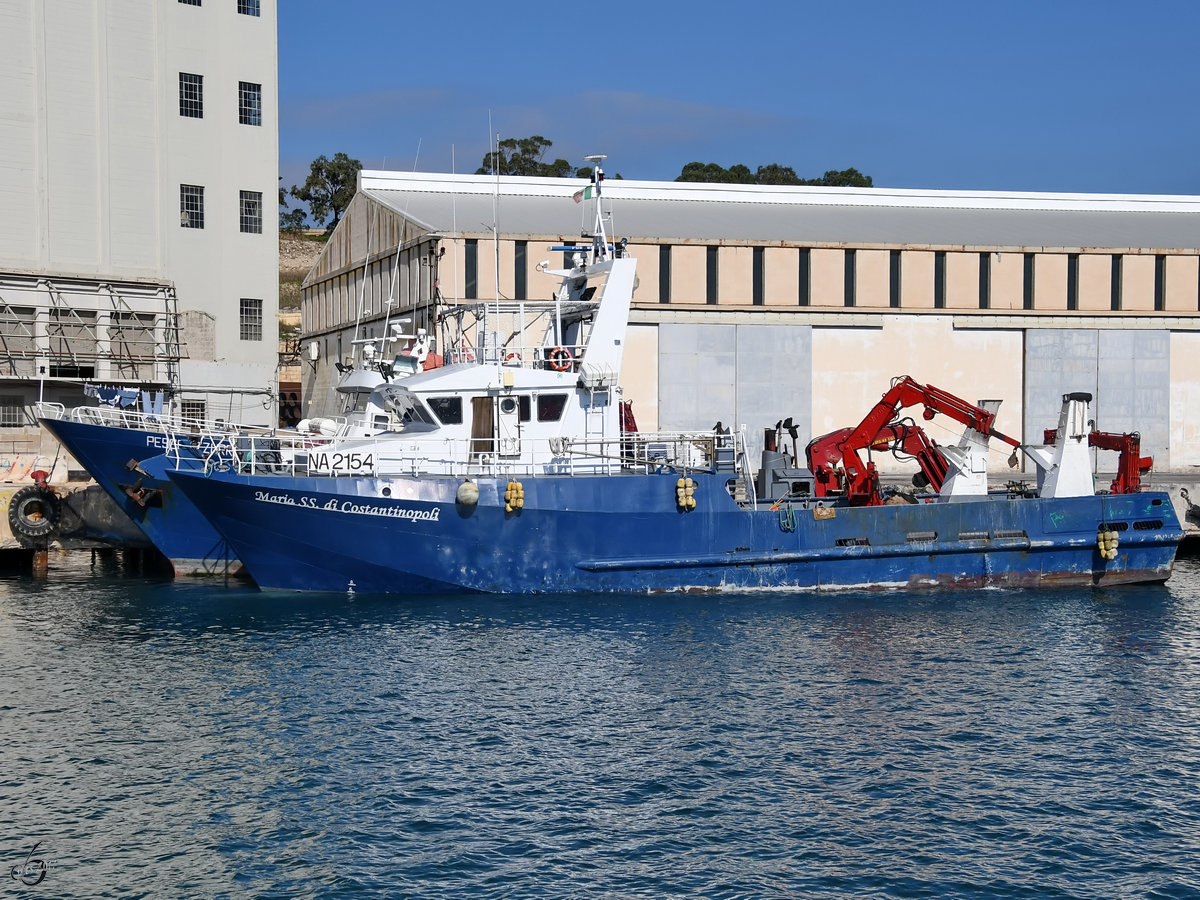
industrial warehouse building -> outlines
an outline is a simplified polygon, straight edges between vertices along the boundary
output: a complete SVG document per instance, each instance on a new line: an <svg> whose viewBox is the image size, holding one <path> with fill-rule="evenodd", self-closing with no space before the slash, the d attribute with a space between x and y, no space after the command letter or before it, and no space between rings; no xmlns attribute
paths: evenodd
<svg viewBox="0 0 1200 900"><path fill-rule="evenodd" d="M1156 470L1185 472L1200 463L1200 247L1200 198L724 185L607 180L603 186L609 233L639 261L622 381L641 428L712 428L717 422L746 424L752 445L761 445L763 430L790 416L802 439L858 422L898 375L908 375L973 400L1000 399L997 427L1027 443L1039 443L1044 429L1056 425L1063 393L1087 391L1099 430L1141 432L1143 451L1155 456ZM304 395L311 410L325 409L338 369L352 360L354 341L377 337L400 316L431 330L446 304L550 298L555 285L538 264L562 265L572 244L586 244L590 211L571 197L584 183L576 180L363 171L356 196L302 288L302 326L306 357ZM957 439L957 425L927 425L939 442Z"/></svg>
<svg viewBox="0 0 1200 900"><path fill-rule="evenodd" d="M0 331L0 451L19 452L38 438L35 403L40 400L68 405L89 402L84 387L132 390L140 407L166 393L167 409L196 416L272 424L278 356L278 225L275 202L278 179L275 0L231 0L224 2L141 0L9 0L0 9Z"/></svg>

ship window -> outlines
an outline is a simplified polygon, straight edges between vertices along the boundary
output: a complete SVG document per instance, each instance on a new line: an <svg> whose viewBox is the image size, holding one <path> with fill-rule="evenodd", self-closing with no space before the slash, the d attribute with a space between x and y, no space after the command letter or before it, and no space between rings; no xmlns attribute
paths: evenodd
<svg viewBox="0 0 1200 900"><path fill-rule="evenodd" d="M537 418L538 422L558 421L562 418L567 399L567 394L549 394L547 395L539 395L537 399Z"/></svg>
<svg viewBox="0 0 1200 900"><path fill-rule="evenodd" d="M463 420L462 398L455 396L449 397L434 397L429 399L428 403L434 414L443 425L462 424Z"/></svg>
<svg viewBox="0 0 1200 900"><path fill-rule="evenodd" d="M411 428L422 431L436 429L438 425L436 420L415 394L406 389L398 388L392 388L385 397L385 403L387 407L401 422L399 430L403 431ZM426 426L418 428L412 426Z"/></svg>
<svg viewBox="0 0 1200 900"><path fill-rule="evenodd" d="M519 421L524 422L530 421L531 417L531 400L529 395L521 395L519 398Z"/></svg>

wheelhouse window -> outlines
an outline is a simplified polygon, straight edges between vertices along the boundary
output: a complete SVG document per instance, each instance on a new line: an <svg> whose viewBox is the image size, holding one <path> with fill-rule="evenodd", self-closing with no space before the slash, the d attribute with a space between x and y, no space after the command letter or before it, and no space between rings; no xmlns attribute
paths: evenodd
<svg viewBox="0 0 1200 900"><path fill-rule="evenodd" d="M444 425L462 424L463 418L462 397L452 396L450 397L433 397L428 400L428 404L436 418Z"/></svg>
<svg viewBox="0 0 1200 900"><path fill-rule="evenodd" d="M239 124L262 126L262 85L259 83L239 82L238 94L239 98Z"/></svg>
<svg viewBox="0 0 1200 900"><path fill-rule="evenodd" d="M237 12L240 14L258 17L260 14L260 5L259 0L238 0L237 5Z"/></svg>
<svg viewBox="0 0 1200 900"><path fill-rule="evenodd" d="M417 396L407 389L394 387L386 395L385 404L401 421L401 431L410 428L414 430L429 430L438 428L438 423L434 416L424 405Z"/></svg>
<svg viewBox="0 0 1200 900"><path fill-rule="evenodd" d="M542 422L558 421L562 418L567 402L567 394L542 394L537 397L537 421Z"/></svg>
<svg viewBox="0 0 1200 900"><path fill-rule="evenodd" d="M198 74L184 73L180 72L179 77L179 115L184 117L203 118L203 76Z"/></svg>

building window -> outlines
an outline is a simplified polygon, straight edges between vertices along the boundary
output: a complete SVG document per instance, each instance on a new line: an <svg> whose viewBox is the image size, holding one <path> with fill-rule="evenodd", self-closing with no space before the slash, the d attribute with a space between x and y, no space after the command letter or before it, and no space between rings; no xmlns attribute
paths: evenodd
<svg viewBox="0 0 1200 900"><path fill-rule="evenodd" d="M203 76L197 74L179 73L179 114L184 117L203 118Z"/></svg>
<svg viewBox="0 0 1200 900"><path fill-rule="evenodd" d="M889 253L889 306L893 308L899 308L901 304L901 251L892 249Z"/></svg>
<svg viewBox="0 0 1200 900"><path fill-rule="evenodd" d="M186 5L201 6L201 0L178 0L179 3Z"/></svg>
<svg viewBox="0 0 1200 900"><path fill-rule="evenodd" d="M189 422L204 423L206 416L206 405L205 401L193 400L182 400L180 409L182 418L184 422Z"/></svg>
<svg viewBox="0 0 1200 900"><path fill-rule="evenodd" d="M240 192L240 230L244 233L262 233L262 192L244 191Z"/></svg>
<svg viewBox="0 0 1200 900"><path fill-rule="evenodd" d="M811 301L811 248L800 248L798 266L798 306L809 306Z"/></svg>
<svg viewBox="0 0 1200 900"><path fill-rule="evenodd" d="M563 261L562 268L567 269L574 268L575 263L573 258L578 249L575 241L564 241L561 246L563 250Z"/></svg>
<svg viewBox="0 0 1200 900"><path fill-rule="evenodd" d="M853 249L848 249L844 251L844 305L847 307L854 307L856 299L855 292L856 251Z"/></svg>
<svg viewBox="0 0 1200 900"><path fill-rule="evenodd" d="M262 122L262 85L257 83L239 82L238 92L239 100L239 123L248 125L261 126Z"/></svg>
<svg viewBox="0 0 1200 900"><path fill-rule="evenodd" d="M1165 310L1165 272L1166 256L1162 254L1155 255L1154 280L1154 292L1153 299L1155 311L1161 311Z"/></svg>
<svg viewBox="0 0 1200 900"><path fill-rule="evenodd" d="M464 298L469 299L476 299L478 292L478 239L466 239L464 243Z"/></svg>
<svg viewBox="0 0 1200 900"><path fill-rule="evenodd" d="M706 249L706 303L711 305L718 303L718 257L719 247L709 245Z"/></svg>
<svg viewBox="0 0 1200 900"><path fill-rule="evenodd" d="M261 341L263 337L263 300L243 298L240 301L240 339L246 341Z"/></svg>
<svg viewBox="0 0 1200 900"><path fill-rule="evenodd" d="M659 303L670 303L671 287L671 245L660 245L659 252Z"/></svg>
<svg viewBox="0 0 1200 900"><path fill-rule="evenodd" d="M259 0L238 0L237 7L237 13L257 17L260 16Z"/></svg>
<svg viewBox="0 0 1200 900"><path fill-rule="evenodd" d="M18 428L24 426L24 405L20 396L0 396L0 427L7 428Z"/></svg>
<svg viewBox="0 0 1200 900"><path fill-rule="evenodd" d="M936 251L934 259L934 308L943 309L946 304L946 251Z"/></svg>
<svg viewBox="0 0 1200 900"><path fill-rule="evenodd" d="M527 299L527 241L519 240L514 242L514 298L519 299Z"/></svg>
<svg viewBox="0 0 1200 900"><path fill-rule="evenodd" d="M1079 253L1068 254L1067 265L1067 310L1072 311L1078 310L1079 292L1079 282L1078 278L1079 268Z"/></svg>
<svg viewBox="0 0 1200 900"><path fill-rule="evenodd" d="M204 229L204 186L181 184L180 189L180 227Z"/></svg>
<svg viewBox="0 0 1200 900"><path fill-rule="evenodd" d="M1034 307L1034 281L1035 269L1034 254L1030 253L1025 253L1023 257L1023 308L1031 311Z"/></svg>
<svg viewBox="0 0 1200 900"><path fill-rule="evenodd" d="M1122 256L1114 254L1111 259L1111 283L1110 304L1111 310L1118 311L1121 309L1122 299Z"/></svg>
<svg viewBox="0 0 1200 900"><path fill-rule="evenodd" d="M981 252L979 256L979 309L990 309L990 274L991 252Z"/></svg>
<svg viewBox="0 0 1200 900"><path fill-rule="evenodd" d="M764 305L764 247L754 247L752 251L752 305Z"/></svg>

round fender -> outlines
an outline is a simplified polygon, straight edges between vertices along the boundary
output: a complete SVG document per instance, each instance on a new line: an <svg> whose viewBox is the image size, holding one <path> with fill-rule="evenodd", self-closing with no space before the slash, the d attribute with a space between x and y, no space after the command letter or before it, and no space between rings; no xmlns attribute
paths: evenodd
<svg viewBox="0 0 1200 900"><path fill-rule="evenodd" d="M58 495L48 487L41 485L32 485L21 489L11 496L9 508L9 524L14 536L39 539L51 537L56 534L61 521L62 509L62 502Z"/></svg>

